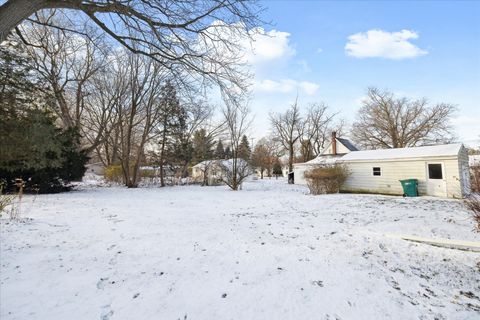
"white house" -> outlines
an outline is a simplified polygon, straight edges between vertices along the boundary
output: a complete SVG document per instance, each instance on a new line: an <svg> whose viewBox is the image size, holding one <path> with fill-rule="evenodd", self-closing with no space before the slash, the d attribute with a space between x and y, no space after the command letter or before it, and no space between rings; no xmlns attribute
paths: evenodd
<svg viewBox="0 0 480 320"><path fill-rule="evenodd" d="M227 160L208 160L201 162L197 164L192 167L192 177L195 182L199 182L201 183L205 182L205 173L209 185L213 185L221 183L226 174L225 170L232 170L233 163L233 159L229 159ZM240 174L250 174L254 171L251 169L246 161L242 159L237 159L237 169Z"/></svg>
<svg viewBox="0 0 480 320"><path fill-rule="evenodd" d="M353 151L359 150L347 139L337 137L335 132L332 132L332 138L328 144L316 158L304 163L297 163L293 165L294 177L294 182L297 184L305 184L307 183L303 174L307 171L317 167L322 167L334 164L341 158L345 155Z"/></svg>
<svg viewBox="0 0 480 320"><path fill-rule="evenodd" d="M339 162L346 164L350 174L341 190L352 192L368 192L398 195L403 195L403 190L399 180L408 179L418 179L418 194L454 198L462 198L470 192L468 157L467 151L462 144L441 145L405 148L372 150L352 152L342 157Z"/></svg>
<svg viewBox="0 0 480 320"><path fill-rule="evenodd" d="M105 165L101 162L97 162L93 163L85 164L86 170L85 174L89 173L91 174L100 175L104 175L105 171Z"/></svg>

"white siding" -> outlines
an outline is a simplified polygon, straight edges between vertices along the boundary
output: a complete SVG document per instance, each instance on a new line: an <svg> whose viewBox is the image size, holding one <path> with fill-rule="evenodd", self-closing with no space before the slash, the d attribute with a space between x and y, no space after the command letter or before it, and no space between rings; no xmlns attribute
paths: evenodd
<svg viewBox="0 0 480 320"><path fill-rule="evenodd" d="M408 178L418 179L419 195L428 195L426 183L427 173L427 163L442 163L446 182L446 192L445 196L459 198L462 196L462 191L460 181L459 167L457 158L448 157L450 158L436 158L411 160L401 159L403 160L373 161L352 161L345 162L350 172L350 176L342 187L342 191L381 193L386 194L403 195L403 190L399 181ZM373 167L381 167L381 176L373 176Z"/></svg>
<svg viewBox="0 0 480 320"><path fill-rule="evenodd" d="M341 142L337 141L336 144L336 150L337 154L346 154L352 151L349 150L349 149L344 146ZM331 143L329 143L329 144L322 153L324 155L333 155L333 148Z"/></svg>
<svg viewBox="0 0 480 320"><path fill-rule="evenodd" d="M305 180L304 174L305 172L314 168L318 166L312 165L310 165L303 163L300 164L294 164L294 169L293 167L294 175L294 182L295 184L306 185L307 183L306 178Z"/></svg>

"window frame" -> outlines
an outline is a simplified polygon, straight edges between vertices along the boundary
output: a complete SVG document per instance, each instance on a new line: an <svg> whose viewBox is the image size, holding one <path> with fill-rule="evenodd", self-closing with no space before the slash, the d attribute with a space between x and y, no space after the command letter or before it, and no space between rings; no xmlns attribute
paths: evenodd
<svg viewBox="0 0 480 320"><path fill-rule="evenodd" d="M382 176L381 167L372 167L372 175L376 177L381 176ZM376 170L377 169L379 170ZM379 174L376 174L377 173Z"/></svg>
<svg viewBox="0 0 480 320"><path fill-rule="evenodd" d="M444 180L444 168L443 163L427 163L427 174L428 180ZM430 173L431 173L430 167L431 165L434 166L440 166L440 172L439 170L440 175L439 179L438 177L432 178Z"/></svg>

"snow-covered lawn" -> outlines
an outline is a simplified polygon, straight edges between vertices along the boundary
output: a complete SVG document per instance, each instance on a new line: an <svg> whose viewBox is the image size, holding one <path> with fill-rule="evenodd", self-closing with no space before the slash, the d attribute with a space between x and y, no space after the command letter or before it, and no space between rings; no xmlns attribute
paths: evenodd
<svg viewBox="0 0 480 320"><path fill-rule="evenodd" d="M23 218L32 218L21 222L11 222L4 217L1 221L1 261L0 319L319 319L480 319L480 254L436 247L404 241L386 234L402 234L479 241L480 237L472 232L473 223L459 201L428 198L408 198L351 194L310 196L304 187L287 185L284 181L267 180L247 182L242 191L233 192L224 187L202 187L196 186L138 189L110 188L86 188L70 193L37 196L33 205L29 196L23 205Z"/></svg>

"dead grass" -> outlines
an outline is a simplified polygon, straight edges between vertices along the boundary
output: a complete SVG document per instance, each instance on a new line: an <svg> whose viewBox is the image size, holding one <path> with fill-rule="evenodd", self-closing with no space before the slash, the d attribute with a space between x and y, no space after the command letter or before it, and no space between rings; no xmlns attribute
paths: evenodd
<svg viewBox="0 0 480 320"><path fill-rule="evenodd" d="M465 200L465 204L466 206L472 213L473 218L476 224L475 229L478 232L480 232L480 195L478 194L474 194Z"/></svg>

